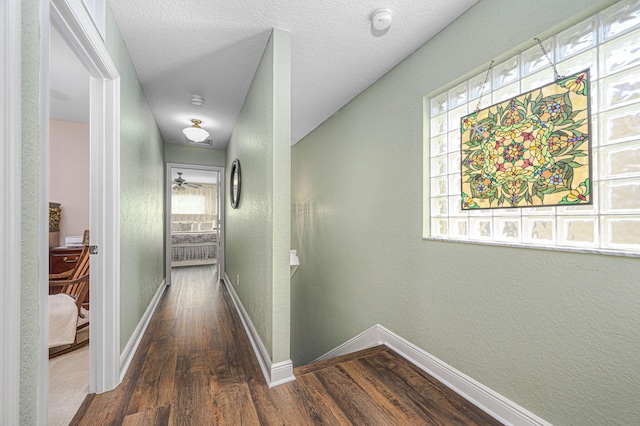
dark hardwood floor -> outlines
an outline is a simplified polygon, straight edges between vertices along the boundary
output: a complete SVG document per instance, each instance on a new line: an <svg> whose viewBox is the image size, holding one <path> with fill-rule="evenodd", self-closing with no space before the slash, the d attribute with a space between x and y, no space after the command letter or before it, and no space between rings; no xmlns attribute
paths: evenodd
<svg viewBox="0 0 640 426"><path fill-rule="evenodd" d="M271 389L267 387L232 301L224 284L211 282L212 266L175 268L171 285L165 292L122 384L113 391L97 395L89 395L71 423L75 425L295 425L500 425L495 420L450 390L385 347L381 346L320 363L295 368L297 380Z"/></svg>

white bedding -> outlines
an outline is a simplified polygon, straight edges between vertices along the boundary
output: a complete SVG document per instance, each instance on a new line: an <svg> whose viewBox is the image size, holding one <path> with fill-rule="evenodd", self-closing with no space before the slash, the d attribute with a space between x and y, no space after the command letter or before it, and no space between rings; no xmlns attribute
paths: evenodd
<svg viewBox="0 0 640 426"><path fill-rule="evenodd" d="M74 343L76 332L78 316L77 307L73 298L66 294L56 294L54 295L49 295L48 303L49 305L49 348L53 347L70 344Z"/></svg>
<svg viewBox="0 0 640 426"><path fill-rule="evenodd" d="M190 265L213 264L217 261L216 245L217 235L216 231L202 231L198 232L173 232L171 236L171 254L172 266L185 266Z"/></svg>

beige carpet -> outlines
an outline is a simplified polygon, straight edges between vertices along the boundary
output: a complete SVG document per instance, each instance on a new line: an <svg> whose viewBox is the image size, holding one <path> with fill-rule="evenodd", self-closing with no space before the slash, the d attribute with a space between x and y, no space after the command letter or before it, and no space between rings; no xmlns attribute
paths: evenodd
<svg viewBox="0 0 640 426"><path fill-rule="evenodd" d="M89 345L82 348L49 360L49 407L48 424L51 426L68 425L81 405L89 391Z"/></svg>

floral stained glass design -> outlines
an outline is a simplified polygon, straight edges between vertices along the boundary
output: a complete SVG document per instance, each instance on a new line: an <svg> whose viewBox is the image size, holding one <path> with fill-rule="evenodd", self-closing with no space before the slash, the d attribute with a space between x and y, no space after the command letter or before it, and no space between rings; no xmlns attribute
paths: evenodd
<svg viewBox="0 0 640 426"><path fill-rule="evenodd" d="M506 101L478 111L461 118L461 143L462 209L533 207L557 205L592 204L590 174L589 71L586 70Z"/></svg>

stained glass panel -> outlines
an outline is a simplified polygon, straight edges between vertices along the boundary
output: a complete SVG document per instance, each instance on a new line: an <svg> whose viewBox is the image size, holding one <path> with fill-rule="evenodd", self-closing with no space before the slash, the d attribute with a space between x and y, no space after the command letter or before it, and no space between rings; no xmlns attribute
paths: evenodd
<svg viewBox="0 0 640 426"><path fill-rule="evenodd" d="M558 81L463 117L461 121L461 169L463 209L526 207L557 205L591 204L591 192L589 125L589 74L588 70L564 78Z"/></svg>

